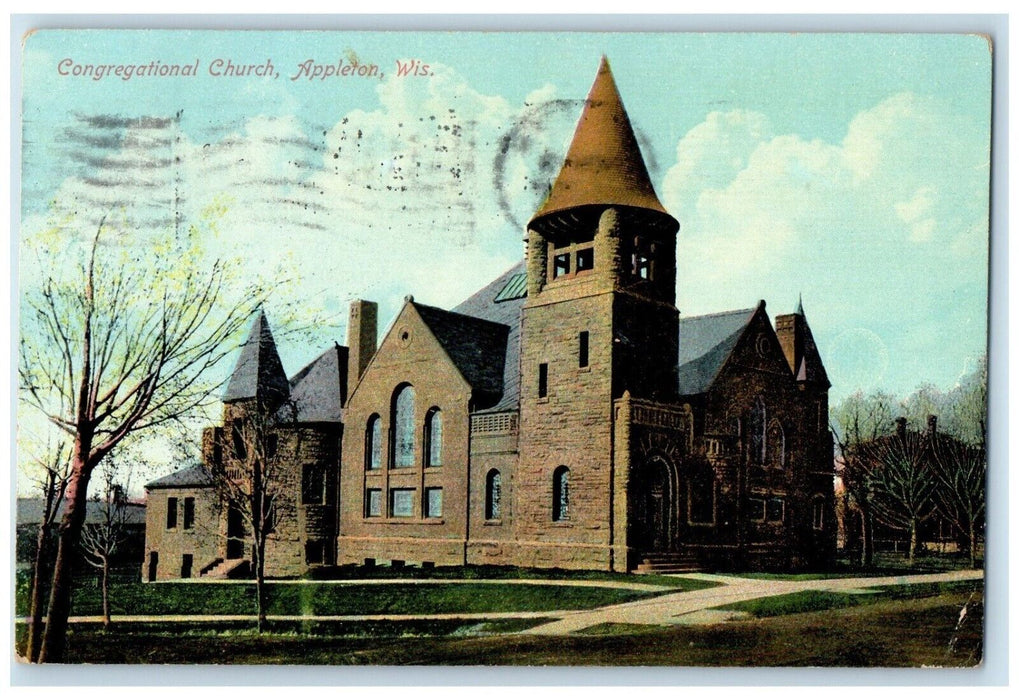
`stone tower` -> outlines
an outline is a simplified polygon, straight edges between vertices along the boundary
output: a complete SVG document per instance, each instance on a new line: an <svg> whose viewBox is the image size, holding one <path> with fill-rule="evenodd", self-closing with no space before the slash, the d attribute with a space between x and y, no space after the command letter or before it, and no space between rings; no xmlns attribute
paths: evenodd
<svg viewBox="0 0 1019 700"><path fill-rule="evenodd" d="M667 400L675 396L679 313L675 307L675 244L679 225L658 200L607 62L603 57L563 165L547 197L529 223L527 233L527 297L522 314L520 458L516 481L516 519L522 538L549 545L536 547L536 566L549 557L565 560L561 548L570 548L568 566L602 568L611 562L613 435L613 401L628 391L632 397Z"/></svg>

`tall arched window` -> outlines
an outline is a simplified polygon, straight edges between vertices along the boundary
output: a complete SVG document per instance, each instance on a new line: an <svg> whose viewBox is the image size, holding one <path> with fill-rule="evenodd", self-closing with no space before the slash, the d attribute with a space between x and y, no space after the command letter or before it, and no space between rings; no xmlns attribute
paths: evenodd
<svg viewBox="0 0 1019 700"><path fill-rule="evenodd" d="M498 470L493 469L488 472L486 479L485 502L485 520L496 520L501 518L501 475Z"/></svg>
<svg viewBox="0 0 1019 700"><path fill-rule="evenodd" d="M553 492L552 515L553 521L564 521L569 519L570 494L569 483L569 477L570 473L568 468L564 466L560 466L554 471L553 478Z"/></svg>
<svg viewBox="0 0 1019 700"><path fill-rule="evenodd" d="M766 443L768 452L768 460L769 464L779 467L783 467L785 463L785 441L784 432L778 421L773 420L768 427Z"/></svg>
<svg viewBox="0 0 1019 700"><path fill-rule="evenodd" d="M365 467L369 470L375 470L380 468L382 455L381 422L379 415L375 414L370 417L367 424L365 439Z"/></svg>
<svg viewBox="0 0 1019 700"><path fill-rule="evenodd" d="M392 417L393 433L393 465L398 468L414 466L415 440L414 404L415 394L413 387L409 385L403 385L396 394L393 401Z"/></svg>
<svg viewBox="0 0 1019 700"><path fill-rule="evenodd" d="M425 448L424 452L426 461L425 466L442 466L442 417L440 409L436 408L431 408L426 416L424 433L425 443Z"/></svg>
<svg viewBox="0 0 1019 700"><path fill-rule="evenodd" d="M766 410L763 399L758 395L751 410L748 429L750 463L764 464L766 455L766 440L765 436L766 426Z"/></svg>

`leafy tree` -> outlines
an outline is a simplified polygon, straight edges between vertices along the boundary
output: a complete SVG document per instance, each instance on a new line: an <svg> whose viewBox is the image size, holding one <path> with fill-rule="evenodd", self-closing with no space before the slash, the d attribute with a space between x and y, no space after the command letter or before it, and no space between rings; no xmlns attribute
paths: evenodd
<svg viewBox="0 0 1019 700"><path fill-rule="evenodd" d="M58 226L25 243L23 256L31 263L35 255L34 275L26 276L22 299L19 356L19 398L67 436L70 449L65 511L60 524L40 662L60 662L64 659L72 590L72 559L83 529L88 488L93 472L118 446L136 435L182 419L208 401L215 384L212 371L232 348L245 321L264 295L260 288L237 290L227 264L207 260L197 227L179 228L155 240L133 240L123 231L112 230L103 216L91 237L74 236L73 228ZM236 300L227 299L231 290L241 293Z"/></svg>

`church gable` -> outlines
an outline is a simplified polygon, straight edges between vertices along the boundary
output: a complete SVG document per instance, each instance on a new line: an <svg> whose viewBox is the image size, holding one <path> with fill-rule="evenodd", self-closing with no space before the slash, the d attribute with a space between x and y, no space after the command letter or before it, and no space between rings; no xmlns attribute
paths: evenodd
<svg viewBox="0 0 1019 700"><path fill-rule="evenodd" d="M736 375L742 375L748 371L764 373L789 379L791 384L793 378L778 338L771 324L762 301L745 327L720 370L715 382Z"/></svg>
<svg viewBox="0 0 1019 700"><path fill-rule="evenodd" d="M439 374L459 380L460 386L451 389L470 390L470 384L425 321L411 298L406 302L373 356L349 399L349 405L356 405L366 391L373 396L380 391L392 390L391 384L395 381L415 383L419 377Z"/></svg>

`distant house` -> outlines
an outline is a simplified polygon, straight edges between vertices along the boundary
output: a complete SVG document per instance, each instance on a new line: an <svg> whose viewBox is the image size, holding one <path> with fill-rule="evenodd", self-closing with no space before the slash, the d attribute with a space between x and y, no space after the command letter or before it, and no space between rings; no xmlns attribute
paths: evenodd
<svg viewBox="0 0 1019 700"><path fill-rule="evenodd" d="M45 509L45 501L41 498L18 498L16 505L16 561L19 568L31 566L35 559L37 548L39 529ZM140 566L143 560L146 517L146 506L144 502L127 501L123 504L124 512L124 539L114 556L114 567L130 567ZM102 505L96 501L89 500L86 505L86 514L85 527L94 526L104 520ZM58 524L63 514L65 505L64 501L55 520Z"/></svg>
<svg viewBox="0 0 1019 700"><path fill-rule="evenodd" d="M740 310L682 318L676 304L678 222L659 201L607 62L602 62L557 180L527 226L525 259L451 310L426 306L409 296L379 342L376 303L356 299L351 305L347 347L335 346L288 380L264 314L256 319L225 394L222 424L205 429L202 460L227 471L244 459L243 428L255 409L271 417L283 404L297 405L296 422L278 442L300 437L286 475L288 494L272 502L281 517L266 554L267 575L297 575L321 565L362 563L487 564L623 571L764 567L786 569L827 566L834 559L836 527L833 484L833 449L827 418L830 383L802 307L771 320L762 301ZM148 484L150 502L146 550L148 579L230 574L252 558L240 515L222 506L203 472L191 469Z"/></svg>

